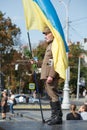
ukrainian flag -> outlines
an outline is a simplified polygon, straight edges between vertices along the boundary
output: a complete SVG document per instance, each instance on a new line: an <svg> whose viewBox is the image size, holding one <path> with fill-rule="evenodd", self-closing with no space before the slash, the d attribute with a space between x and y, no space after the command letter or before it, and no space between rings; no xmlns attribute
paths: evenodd
<svg viewBox="0 0 87 130"><path fill-rule="evenodd" d="M49 27L54 36L54 40L52 44L52 49L54 64L54 68L57 73L59 73L60 77L64 79L66 78L66 70L68 66L68 62L66 54L67 51L68 53L68 48L66 43L63 31L61 24L55 9L52 4L50 0L21 0L23 1L24 11L26 22L27 31L28 30L32 30L32 29L36 30L35 29L39 30L43 32L44 28L47 26Z"/></svg>

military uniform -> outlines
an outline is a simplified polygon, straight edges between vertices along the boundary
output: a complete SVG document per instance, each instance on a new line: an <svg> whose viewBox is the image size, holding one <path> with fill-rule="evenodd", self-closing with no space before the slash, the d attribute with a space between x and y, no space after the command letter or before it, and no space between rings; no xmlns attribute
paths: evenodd
<svg viewBox="0 0 87 130"><path fill-rule="evenodd" d="M45 54L42 66L41 73L41 79L44 80L45 85L45 89L50 98L51 113L51 117L49 119L45 120L48 124L49 125L62 124L62 114L61 105L58 99L58 93L57 91L58 87L58 83L59 75L54 69L53 57L52 52L52 43L54 38L49 28L47 26L44 30L43 34L45 34L46 38L49 39L48 42L49 43L47 48Z"/></svg>
<svg viewBox="0 0 87 130"><path fill-rule="evenodd" d="M53 78L53 79L52 83L46 83L45 81L45 88L49 96L53 102L58 101L57 86L58 88L58 79L59 77L57 73L55 72L53 63L52 50L51 52L52 43L50 43L47 48L45 54L42 66L41 73L41 79L42 79L46 81L47 77L49 76Z"/></svg>

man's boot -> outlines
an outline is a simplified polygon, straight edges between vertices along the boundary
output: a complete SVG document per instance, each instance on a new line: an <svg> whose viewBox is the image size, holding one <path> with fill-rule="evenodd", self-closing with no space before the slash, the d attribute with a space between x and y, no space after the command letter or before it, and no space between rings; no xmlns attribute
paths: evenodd
<svg viewBox="0 0 87 130"><path fill-rule="evenodd" d="M52 106L52 102L50 102L51 112L51 117L50 117L46 119L45 118L45 123L50 122L55 115L55 111Z"/></svg>
<svg viewBox="0 0 87 130"><path fill-rule="evenodd" d="M55 113L51 120L51 121L48 122L48 125L51 125L62 124L62 119L63 113L62 115L61 105L59 101L55 102L52 102L52 109L53 109Z"/></svg>

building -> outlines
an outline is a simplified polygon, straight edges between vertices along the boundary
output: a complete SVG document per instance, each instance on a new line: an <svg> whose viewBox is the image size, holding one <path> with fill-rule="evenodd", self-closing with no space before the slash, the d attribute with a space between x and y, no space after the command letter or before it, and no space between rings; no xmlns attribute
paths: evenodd
<svg viewBox="0 0 87 130"><path fill-rule="evenodd" d="M87 38L84 38L83 42L81 43L80 43L84 50L87 51ZM83 54L84 60L87 65L87 55L85 54Z"/></svg>

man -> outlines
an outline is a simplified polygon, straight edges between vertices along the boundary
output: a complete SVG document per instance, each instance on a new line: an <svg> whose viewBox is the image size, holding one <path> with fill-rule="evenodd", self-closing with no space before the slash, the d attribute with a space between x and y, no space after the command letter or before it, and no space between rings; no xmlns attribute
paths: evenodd
<svg viewBox="0 0 87 130"><path fill-rule="evenodd" d="M52 48L52 43L54 39L54 37L49 28L47 27L46 26L43 33L45 36L45 40L47 41L48 45L47 49L46 50L42 66L41 73L41 79L44 80L45 86L46 91L48 95L50 98L51 114L51 118L50 118L46 121L48 124L49 125L62 124L62 116L61 105L58 98L58 90L57 92L58 86L59 75L56 71L55 73L54 66L52 53L51 46Z"/></svg>
<svg viewBox="0 0 87 130"><path fill-rule="evenodd" d="M6 119L6 115L7 105L7 101L8 99L6 91L3 91L2 93L1 106L1 114L2 112L1 116L2 114L2 119Z"/></svg>

